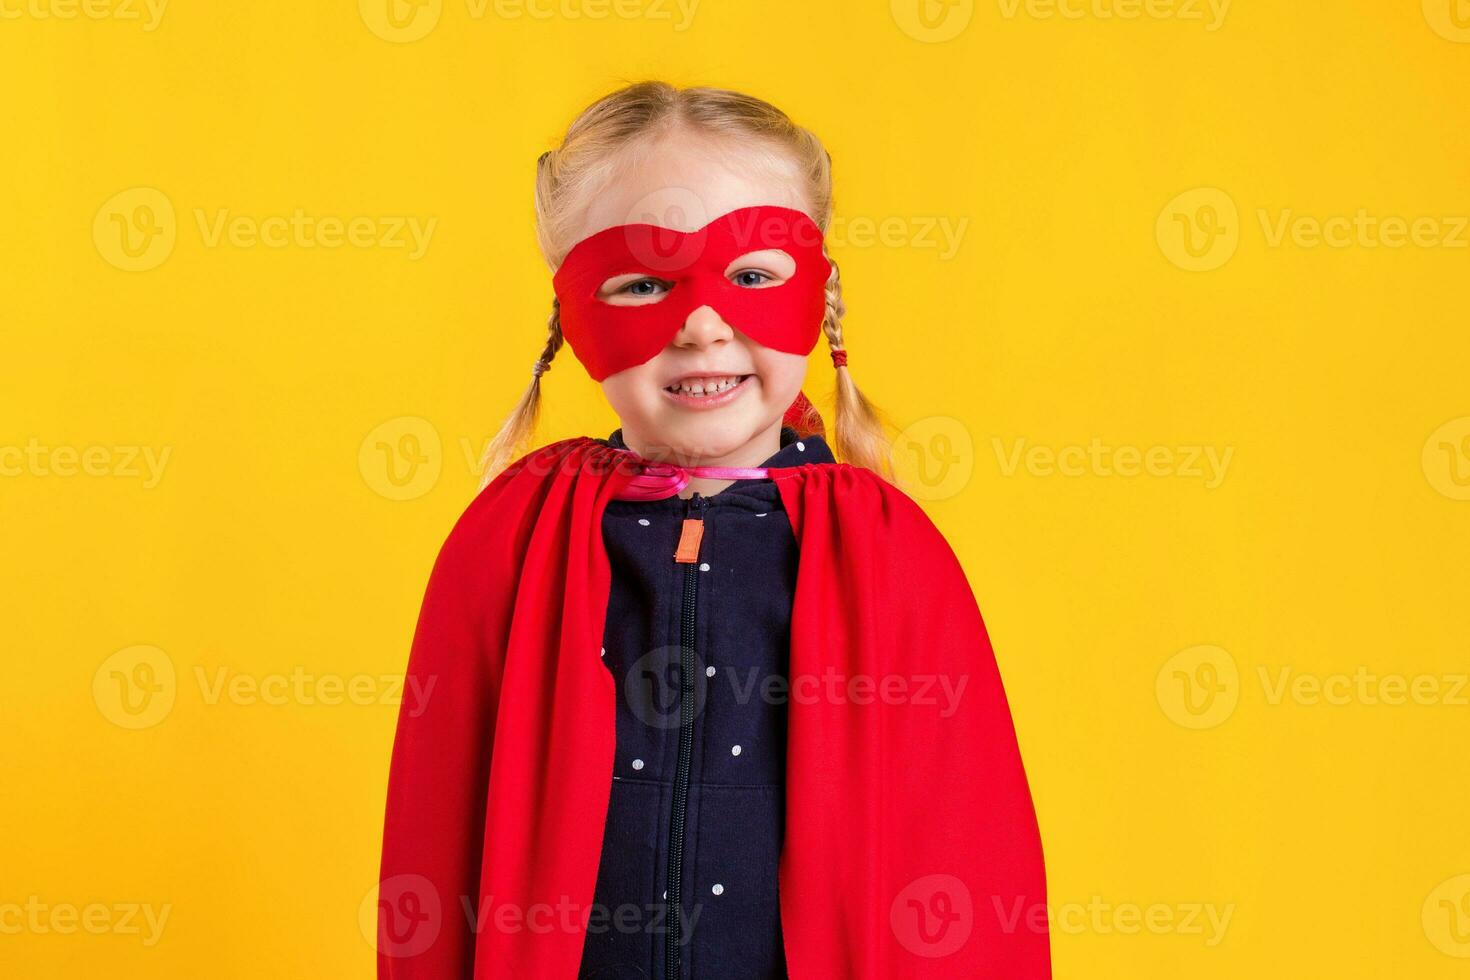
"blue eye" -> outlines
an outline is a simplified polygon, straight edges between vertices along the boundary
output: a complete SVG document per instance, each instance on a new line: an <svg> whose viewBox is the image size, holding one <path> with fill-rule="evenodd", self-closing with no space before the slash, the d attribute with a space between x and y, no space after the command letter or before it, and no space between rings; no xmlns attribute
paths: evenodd
<svg viewBox="0 0 1470 980"><path fill-rule="evenodd" d="M738 285L749 287L760 286L769 281L773 281L775 277L759 270L747 269L735 274L731 279ZM753 282L749 277L756 277Z"/></svg>
<svg viewBox="0 0 1470 980"><path fill-rule="evenodd" d="M632 281L622 287L618 292L641 297L657 295L656 289L667 285L660 280L649 278Z"/></svg>

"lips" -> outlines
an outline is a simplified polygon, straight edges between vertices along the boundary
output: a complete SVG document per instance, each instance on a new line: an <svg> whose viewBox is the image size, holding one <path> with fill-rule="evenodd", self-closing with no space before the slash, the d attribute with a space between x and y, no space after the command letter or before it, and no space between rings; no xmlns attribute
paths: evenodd
<svg viewBox="0 0 1470 980"><path fill-rule="evenodd" d="M714 411L739 399L758 382L753 374L743 375L708 375L686 376L663 388L663 397L680 409L698 412Z"/></svg>

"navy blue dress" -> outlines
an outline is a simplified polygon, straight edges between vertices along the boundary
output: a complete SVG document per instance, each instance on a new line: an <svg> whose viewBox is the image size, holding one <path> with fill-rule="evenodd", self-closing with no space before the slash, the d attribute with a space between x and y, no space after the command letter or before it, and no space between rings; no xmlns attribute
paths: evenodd
<svg viewBox="0 0 1470 980"><path fill-rule="evenodd" d="M783 980L787 977L779 916L777 871L783 833L784 777L790 625L798 556L794 535L772 480L739 480L714 496L609 502L601 523L612 574L602 653L618 689L614 770L594 902L579 977L583 980ZM781 449L761 465L769 467L835 462L823 438L781 429ZM704 527L697 563L676 563L673 557L686 515L703 517ZM605 444L625 449L619 428Z"/></svg>

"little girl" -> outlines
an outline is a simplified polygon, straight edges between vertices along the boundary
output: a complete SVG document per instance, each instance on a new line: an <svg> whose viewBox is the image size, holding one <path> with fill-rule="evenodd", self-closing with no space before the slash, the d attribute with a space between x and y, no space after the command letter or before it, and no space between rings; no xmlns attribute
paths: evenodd
<svg viewBox="0 0 1470 980"><path fill-rule="evenodd" d="M956 558L918 507L891 484L882 424L847 370L840 277L822 239L832 212L830 159L818 140L768 103L733 92L645 82L604 97L577 117L559 148L540 157L536 189L539 241L555 277L549 335L525 396L486 454L486 485L449 535L429 581L408 669L434 696L400 715L390 775L379 896L380 978L828 980L936 977L1036 980L1050 976L1041 844L1009 713L982 621ZM534 433L541 379L565 340L602 389L622 424L606 439L572 438L515 458ZM832 446L802 389L809 353L825 333L838 386Z"/></svg>

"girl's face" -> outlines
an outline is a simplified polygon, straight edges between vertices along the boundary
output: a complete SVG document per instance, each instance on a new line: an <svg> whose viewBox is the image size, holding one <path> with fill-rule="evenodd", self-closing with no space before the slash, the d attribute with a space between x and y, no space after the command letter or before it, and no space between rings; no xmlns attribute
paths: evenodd
<svg viewBox="0 0 1470 980"><path fill-rule="evenodd" d="M619 417L626 445L648 458L668 458L686 464L757 465L778 448L781 419L804 383L808 358L763 346L729 325L708 304L692 311L670 343L650 360L606 377L601 383L605 396ZM685 133L654 142L620 165L589 207L576 241L603 229L629 223L649 223L686 232L696 230L712 219L735 209L758 205L776 205L810 212L798 193L799 178L781 163ZM796 271L795 259L781 249L765 249L738 256L724 271L730 282L748 289L772 288L788 280ZM656 304L667 294L668 284L648 276L624 275L604 281L598 291L599 300L616 305Z"/></svg>

